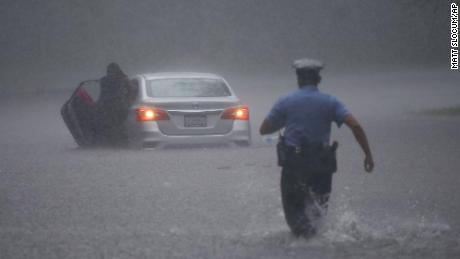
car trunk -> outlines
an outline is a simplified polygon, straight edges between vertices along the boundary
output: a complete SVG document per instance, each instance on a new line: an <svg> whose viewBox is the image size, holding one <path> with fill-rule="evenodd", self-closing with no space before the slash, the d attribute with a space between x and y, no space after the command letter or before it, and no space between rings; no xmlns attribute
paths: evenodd
<svg viewBox="0 0 460 259"><path fill-rule="evenodd" d="M170 119L166 120L158 121L159 128L162 133L168 135L214 135L225 134L231 131L233 126L233 121L220 119L222 112L227 108L238 105L239 103L238 99L226 97L204 97L200 98L163 98L155 100L151 103L149 105L166 110Z"/></svg>

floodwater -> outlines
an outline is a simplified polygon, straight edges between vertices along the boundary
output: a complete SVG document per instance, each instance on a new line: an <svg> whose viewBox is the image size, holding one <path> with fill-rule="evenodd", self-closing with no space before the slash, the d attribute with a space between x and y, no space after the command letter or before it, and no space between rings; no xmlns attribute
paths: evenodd
<svg viewBox="0 0 460 259"><path fill-rule="evenodd" d="M296 239L290 235L282 212L279 187L280 170L276 165L274 146L263 143L257 132L258 127L271 105L279 96L295 88L294 78L240 77L227 78L243 101L251 107L254 142L250 148L223 147L145 150L78 149L59 116L59 109L69 94L55 93L27 94L1 97L0 110L0 258L460 258L460 207L459 142L460 117L423 115L423 110L459 104L458 74L437 70L413 71L335 76L326 74L321 89L339 97L360 120L367 132L375 156L376 168L372 174L365 173L362 167L363 155L348 128L334 129L334 138L339 141L339 172L335 175L329 213L323 221L318 235L310 240Z"/></svg>

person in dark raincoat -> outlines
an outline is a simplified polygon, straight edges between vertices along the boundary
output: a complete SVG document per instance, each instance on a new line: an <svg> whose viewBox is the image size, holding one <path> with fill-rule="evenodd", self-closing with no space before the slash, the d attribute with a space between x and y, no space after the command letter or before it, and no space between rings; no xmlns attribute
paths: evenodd
<svg viewBox="0 0 460 259"><path fill-rule="evenodd" d="M107 67L107 75L100 79L100 96L97 104L98 108L99 133L105 142L110 142L107 144L115 144L122 143L127 140L123 124L127 117L129 110L130 100L129 96L130 92L130 81L129 79L117 63L110 63Z"/></svg>

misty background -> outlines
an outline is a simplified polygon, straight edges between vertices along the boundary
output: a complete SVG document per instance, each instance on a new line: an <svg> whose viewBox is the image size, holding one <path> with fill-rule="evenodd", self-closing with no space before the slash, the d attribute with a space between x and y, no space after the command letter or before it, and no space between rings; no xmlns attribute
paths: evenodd
<svg viewBox="0 0 460 259"><path fill-rule="evenodd" d="M459 132L460 124L460 73L450 69L450 1L444 0L276 0L131 0L0 0L0 258L348 258L460 258ZM174 71L214 72L225 77L242 101L251 108L252 143L250 147L180 148L145 150L95 148L83 149L78 147L58 112L80 81L103 77L108 62L118 62L129 76L145 72ZM317 236L309 241L292 238L284 219L279 187L280 169L276 163L275 141L271 145L259 135L258 128L277 98L297 88L291 61L303 57L319 58L326 63L320 89L339 98L360 122L368 135L376 166L372 174L363 173L363 152L347 127L333 128L332 138L341 144L337 156L340 169L334 177L329 210Z"/></svg>
<svg viewBox="0 0 460 259"><path fill-rule="evenodd" d="M392 1L336 0L330 1L312 0L308 1L244 0L221 1L213 0L157 0L153 1L141 0L132 1L116 0L79 1L57 0L44 1L32 0L1 0L0 5L0 93L23 91L71 90L82 80L102 77L108 62L117 61L129 75L146 72L175 71L215 72L224 76L235 75L291 75L290 63L296 58L307 57L322 59L327 65L326 73L353 73L357 71L390 71L406 68L418 70L430 68L449 69L450 1L416 1L412 0Z"/></svg>

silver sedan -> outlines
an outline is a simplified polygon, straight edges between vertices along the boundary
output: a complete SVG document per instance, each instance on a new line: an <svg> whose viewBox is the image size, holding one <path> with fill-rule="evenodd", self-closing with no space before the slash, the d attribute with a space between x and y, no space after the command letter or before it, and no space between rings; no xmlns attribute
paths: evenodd
<svg viewBox="0 0 460 259"><path fill-rule="evenodd" d="M217 143L234 144L244 146L250 145L251 139L249 109L247 105L243 105L225 79L217 75L200 73L156 73L138 75L132 78L132 83L136 89L129 112L124 124L127 140L132 146L149 148L180 144L206 144ZM91 123L93 115L91 115L92 106L97 106L97 101L99 94L99 85L97 79L82 82L73 95L63 107L61 112L65 121L76 141L81 147L97 143L97 131L87 130L92 128L91 124L97 125L97 121ZM80 105L89 111L83 113Z"/></svg>
<svg viewBox="0 0 460 259"><path fill-rule="evenodd" d="M197 143L201 144L212 143L234 143L238 145L250 145L250 131L249 110L248 106L242 104L229 85L222 77L212 74L190 73L157 73L155 74L144 74L136 76L132 82L139 87L138 95L125 124L132 144L148 147L156 147L170 144Z"/></svg>

